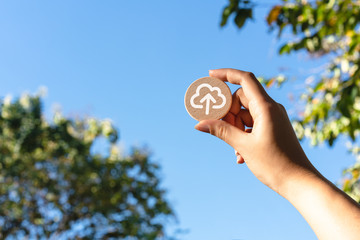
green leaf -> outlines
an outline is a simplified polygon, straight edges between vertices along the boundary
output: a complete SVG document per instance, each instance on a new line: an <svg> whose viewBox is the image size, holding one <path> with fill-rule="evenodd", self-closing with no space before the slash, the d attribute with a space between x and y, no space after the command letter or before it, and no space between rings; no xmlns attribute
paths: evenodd
<svg viewBox="0 0 360 240"><path fill-rule="evenodd" d="M239 9L237 12L237 14L234 20L235 23L238 28L241 29L244 25L247 19L252 19L252 9Z"/></svg>
<svg viewBox="0 0 360 240"><path fill-rule="evenodd" d="M239 14L235 17L234 21L236 24L238 28L242 28L245 23L246 19L246 16L242 15L243 14Z"/></svg>
<svg viewBox="0 0 360 240"><path fill-rule="evenodd" d="M221 24L220 22L221 27L225 26L229 17L230 16L232 12L230 7L226 7L223 12L222 17Z"/></svg>
<svg viewBox="0 0 360 240"><path fill-rule="evenodd" d="M280 48L279 53L280 55L286 53L290 53L290 52L292 48L291 46L293 46L289 43L287 44L285 44Z"/></svg>

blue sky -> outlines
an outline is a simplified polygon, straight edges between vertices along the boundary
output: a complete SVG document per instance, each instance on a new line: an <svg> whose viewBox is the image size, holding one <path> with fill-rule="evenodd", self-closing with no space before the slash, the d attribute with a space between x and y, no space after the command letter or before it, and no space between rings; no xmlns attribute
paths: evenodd
<svg viewBox="0 0 360 240"><path fill-rule="evenodd" d="M201 1L197 0L167 1L163 0L145 1L101 1L85 0L39 1L0 1L0 97L9 94L18 96L25 91L34 92L41 86L48 87L48 96L44 99L46 115L51 116L53 105L61 105L65 116L93 116L99 118L110 118L120 130L121 142L127 151L131 146L147 146L153 151L153 159L161 163L163 186L168 189L168 198L177 214L179 223L168 227L169 232L177 228L190 230L181 239L191 240L290 239L317 239L300 214L284 199L260 183L244 165L237 165L233 150L227 145L214 137L194 130L195 121L187 113L184 107L183 98L187 87L196 79L207 75L210 68L231 67L254 72L258 76L271 76L278 73L280 67L287 67L290 74L298 76L300 81L293 82L280 89L270 89L271 97L284 104L289 112L294 112L294 103L288 100L289 93L301 91L302 83L309 69L318 66L301 54L280 57L276 54L279 44L274 34L269 34L264 19L268 5L262 5L255 13L256 21L247 24L244 30L239 31L231 24L223 29L219 27L221 11L227 1ZM311 148L307 142L301 143L309 158L320 171L334 183L340 179L342 170L355 160L346 153L345 141L339 141L333 149L323 146ZM235 91L237 86L230 86Z"/></svg>

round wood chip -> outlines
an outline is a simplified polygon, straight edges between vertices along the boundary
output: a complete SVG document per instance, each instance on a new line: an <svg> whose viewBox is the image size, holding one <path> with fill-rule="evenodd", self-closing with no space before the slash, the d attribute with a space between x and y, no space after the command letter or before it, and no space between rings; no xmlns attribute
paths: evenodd
<svg viewBox="0 0 360 240"><path fill-rule="evenodd" d="M232 95L230 90L228 86L222 81L216 78L208 77L203 77L193 82L189 87L186 92L184 101L186 109L190 116L199 121L209 119L220 119L224 117L229 111L232 103Z"/></svg>

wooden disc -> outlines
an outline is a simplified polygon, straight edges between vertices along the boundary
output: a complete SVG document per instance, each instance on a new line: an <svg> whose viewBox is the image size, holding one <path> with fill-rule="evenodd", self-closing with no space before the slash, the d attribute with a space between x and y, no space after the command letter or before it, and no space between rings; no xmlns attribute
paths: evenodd
<svg viewBox="0 0 360 240"><path fill-rule="evenodd" d="M186 109L190 116L199 121L209 119L220 119L224 117L229 111L232 103L232 95L230 90L228 86L222 81L216 78L208 77L203 77L193 82L189 87L186 92L184 101Z"/></svg>

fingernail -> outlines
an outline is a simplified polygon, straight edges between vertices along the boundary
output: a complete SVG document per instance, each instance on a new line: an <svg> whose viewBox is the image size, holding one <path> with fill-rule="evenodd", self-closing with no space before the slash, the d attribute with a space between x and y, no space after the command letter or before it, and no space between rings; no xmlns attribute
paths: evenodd
<svg viewBox="0 0 360 240"><path fill-rule="evenodd" d="M196 129L203 132L210 133L210 130L208 125L202 124L201 125L200 123L196 125L195 128Z"/></svg>
<svg viewBox="0 0 360 240"><path fill-rule="evenodd" d="M209 75L213 74L214 70L209 70Z"/></svg>

